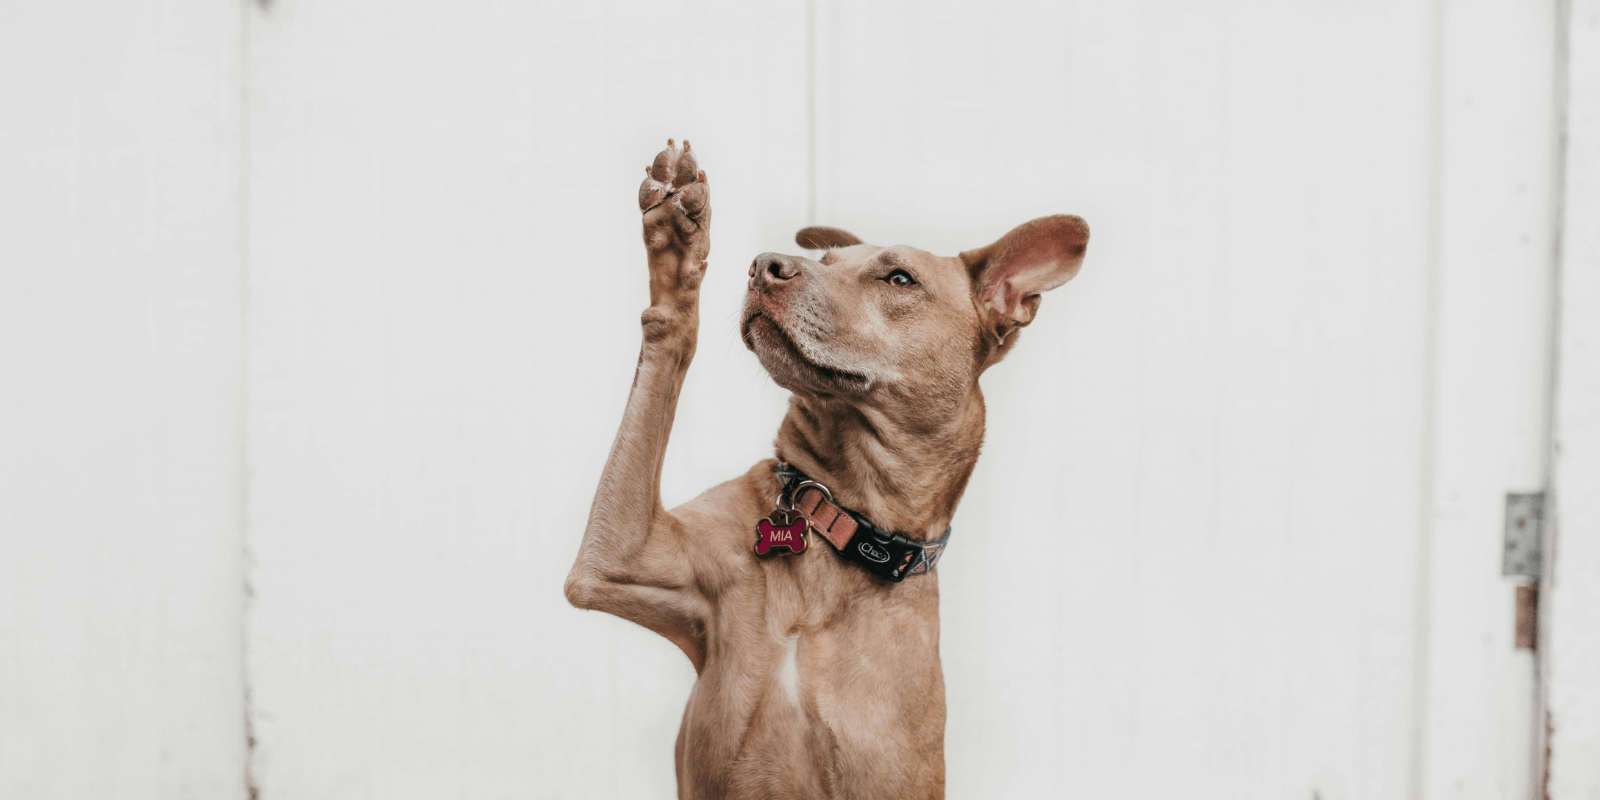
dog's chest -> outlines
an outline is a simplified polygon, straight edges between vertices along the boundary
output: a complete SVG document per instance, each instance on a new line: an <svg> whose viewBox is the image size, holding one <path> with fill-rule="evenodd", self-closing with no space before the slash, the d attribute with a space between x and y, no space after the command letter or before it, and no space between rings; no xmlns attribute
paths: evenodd
<svg viewBox="0 0 1600 800"><path fill-rule="evenodd" d="M685 716L680 768L706 782L705 789L728 788L728 796L917 796L931 779L942 783L943 685L938 653L937 601L927 602L934 587L892 586L882 590L847 574L844 581L806 580L806 571L795 563L778 567L723 608L735 610L719 623L714 657L700 677ZM866 764L874 765L870 772L856 770ZM803 557L832 556L820 551Z"/></svg>

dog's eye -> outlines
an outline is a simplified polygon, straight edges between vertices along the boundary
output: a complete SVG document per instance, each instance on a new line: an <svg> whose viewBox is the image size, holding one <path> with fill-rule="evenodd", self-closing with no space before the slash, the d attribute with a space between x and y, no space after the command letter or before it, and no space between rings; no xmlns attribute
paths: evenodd
<svg viewBox="0 0 1600 800"><path fill-rule="evenodd" d="M909 286L917 283L906 271L897 269L884 278L885 281L894 286L901 287Z"/></svg>

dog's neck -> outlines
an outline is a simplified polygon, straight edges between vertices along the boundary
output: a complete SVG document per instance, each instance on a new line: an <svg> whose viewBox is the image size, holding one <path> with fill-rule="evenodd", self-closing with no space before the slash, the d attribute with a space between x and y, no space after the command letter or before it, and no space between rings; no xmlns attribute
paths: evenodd
<svg viewBox="0 0 1600 800"><path fill-rule="evenodd" d="M777 436L777 456L830 489L836 501L868 518L875 526L920 540L938 538L948 526L978 458L984 431L984 406L981 393L975 386L969 394L932 419L920 417L911 425L901 415L870 406L856 406L836 399L794 395Z"/></svg>

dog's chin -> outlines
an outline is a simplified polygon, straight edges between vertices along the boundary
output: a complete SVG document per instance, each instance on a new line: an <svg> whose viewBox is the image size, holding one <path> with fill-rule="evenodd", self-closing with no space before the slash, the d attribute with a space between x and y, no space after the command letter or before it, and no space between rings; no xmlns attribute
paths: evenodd
<svg viewBox="0 0 1600 800"><path fill-rule="evenodd" d="M748 349L752 351L775 382L785 388L798 393L854 396L867 393L871 388L871 381L865 375L819 364L805 357L788 332L764 312L757 310L747 314L741 326L741 337Z"/></svg>

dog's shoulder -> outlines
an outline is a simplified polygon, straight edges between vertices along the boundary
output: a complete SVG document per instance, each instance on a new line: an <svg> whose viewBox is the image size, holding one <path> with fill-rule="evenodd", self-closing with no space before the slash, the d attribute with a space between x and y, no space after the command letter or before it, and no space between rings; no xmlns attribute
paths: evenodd
<svg viewBox="0 0 1600 800"><path fill-rule="evenodd" d="M710 488L691 500L670 511L683 527L684 534L695 542L701 555L711 555L735 572L754 566L753 551L757 523L768 516L774 508L779 486L776 475L774 458L760 461L744 474Z"/></svg>
<svg viewBox="0 0 1600 800"><path fill-rule="evenodd" d="M675 508L670 512L699 536L741 533L741 540L752 538L756 522L770 514L774 506L778 486L774 460L768 459L758 463L743 475L710 488L691 500Z"/></svg>

